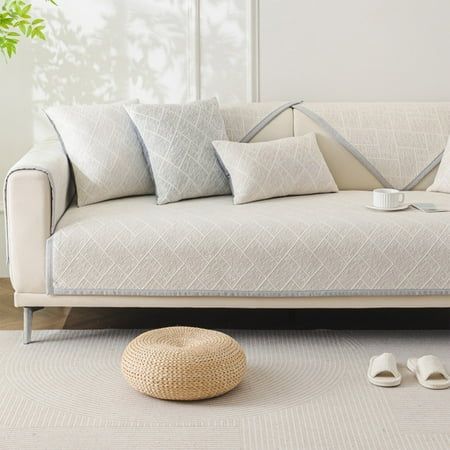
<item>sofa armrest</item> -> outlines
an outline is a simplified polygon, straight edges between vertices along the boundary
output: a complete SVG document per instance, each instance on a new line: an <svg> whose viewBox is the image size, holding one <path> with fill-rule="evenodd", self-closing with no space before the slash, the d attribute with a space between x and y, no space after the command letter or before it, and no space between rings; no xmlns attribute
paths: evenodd
<svg viewBox="0 0 450 450"><path fill-rule="evenodd" d="M37 293L45 293L46 289L45 280L45 253L46 241L54 230L59 220L64 213L73 196L69 162L61 147L59 142L51 141L35 147L13 166L7 175L4 188L5 213L8 263L12 283L16 292Z"/></svg>

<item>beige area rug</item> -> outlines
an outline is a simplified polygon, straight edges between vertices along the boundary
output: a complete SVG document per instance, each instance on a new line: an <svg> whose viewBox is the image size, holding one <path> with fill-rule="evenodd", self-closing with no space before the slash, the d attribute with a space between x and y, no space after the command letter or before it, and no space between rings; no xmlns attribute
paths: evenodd
<svg viewBox="0 0 450 450"><path fill-rule="evenodd" d="M388 389L374 387L365 380L369 356L385 351L392 351L403 364L408 357L432 353L440 357L450 369L450 332L432 332L242 331L228 332L242 344L247 354L249 368L245 380L237 389L222 397L194 403L168 402L146 397L132 390L122 378L119 368L121 354L125 346L139 332L128 330L104 330L100 331L47 331L34 333L35 343L23 347L20 332L0 331L0 449L7 449L246 449L409 449L450 449L450 391L432 391L421 388L405 368L400 368L404 379L401 387Z"/></svg>

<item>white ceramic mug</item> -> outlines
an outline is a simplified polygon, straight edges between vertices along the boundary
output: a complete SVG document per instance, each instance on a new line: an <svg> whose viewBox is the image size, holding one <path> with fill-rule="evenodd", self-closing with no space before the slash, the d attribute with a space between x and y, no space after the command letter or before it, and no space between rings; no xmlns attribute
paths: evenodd
<svg viewBox="0 0 450 450"><path fill-rule="evenodd" d="M405 198L405 194L401 192L396 189L391 189L384 188L380 189L375 189L373 192L373 205L378 208L383 208L387 209L391 208L395 208L399 206L404 202Z"/></svg>

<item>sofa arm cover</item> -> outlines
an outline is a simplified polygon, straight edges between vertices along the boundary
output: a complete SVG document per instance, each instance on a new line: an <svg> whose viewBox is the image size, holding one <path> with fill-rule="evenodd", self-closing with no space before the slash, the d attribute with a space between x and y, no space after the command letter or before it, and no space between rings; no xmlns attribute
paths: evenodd
<svg viewBox="0 0 450 450"><path fill-rule="evenodd" d="M37 293L45 293L45 248L47 239L55 229L57 223L65 211L73 195L69 163L66 156L60 146L59 142L51 141L35 147L13 166L7 175L5 182L4 191L7 249L7 255L11 280L16 292Z"/></svg>

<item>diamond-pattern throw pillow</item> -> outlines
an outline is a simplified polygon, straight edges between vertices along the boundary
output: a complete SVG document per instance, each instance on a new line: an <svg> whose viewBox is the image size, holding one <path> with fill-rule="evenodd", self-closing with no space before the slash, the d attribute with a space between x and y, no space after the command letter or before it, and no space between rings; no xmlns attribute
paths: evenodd
<svg viewBox="0 0 450 450"><path fill-rule="evenodd" d="M239 204L276 197L318 193L337 192L338 188L318 146L314 132L303 136L285 138L271 141L255 143L239 143L227 141L214 141L213 144L220 160L230 179L235 204Z"/></svg>
<svg viewBox="0 0 450 450"><path fill-rule="evenodd" d="M449 136L445 151L444 152L433 184L426 190L429 191L446 193L450 193L450 136Z"/></svg>
<svg viewBox="0 0 450 450"><path fill-rule="evenodd" d="M223 120L219 110L218 100L214 99L194 102L182 105L171 104L161 105L127 105L126 109L139 132L148 155L156 187L157 203L164 204L178 201L182 199L220 195L230 193L228 181L217 160L212 144L212 140L225 140L227 136Z"/></svg>
<svg viewBox="0 0 450 450"><path fill-rule="evenodd" d="M104 105L80 105L51 107L45 111L56 131L72 166L75 180L78 206L83 206L102 201L122 197L154 193L154 186L148 166L145 160L142 146L133 124L124 108L124 104L130 104L135 102L126 102Z"/></svg>

